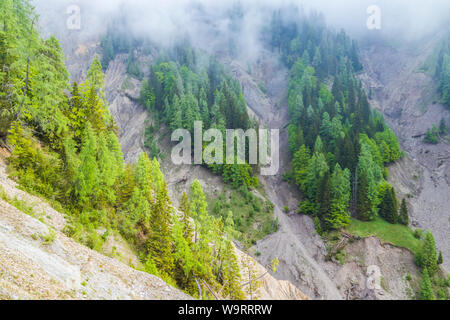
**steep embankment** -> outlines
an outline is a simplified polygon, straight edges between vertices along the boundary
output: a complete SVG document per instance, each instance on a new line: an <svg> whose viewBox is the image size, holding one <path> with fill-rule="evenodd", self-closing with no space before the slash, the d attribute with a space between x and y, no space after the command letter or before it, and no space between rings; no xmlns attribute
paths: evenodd
<svg viewBox="0 0 450 320"><path fill-rule="evenodd" d="M290 281L304 292L316 299L410 299L415 296L420 273L414 262L414 256L409 250L382 243L376 238L357 239L351 238L342 249L344 259L340 261L327 259L328 251L322 239L316 233L311 217L296 214L295 210L301 197L296 188L283 181L282 175L288 168L290 160L286 126L288 121L287 110L287 100L288 76L287 71L280 65L276 56L266 52L252 68L250 73L236 61L227 61L234 74L241 84L249 107L268 128L280 129L280 169L277 175L259 178L269 199L274 205L274 211L280 226L279 231L258 242L253 249L262 253L257 259L266 266L276 256L280 261L280 267L274 277ZM267 90L263 93L260 83L264 83ZM289 213L284 213L284 206L291 208ZM407 280L407 275L411 275L411 280ZM375 285L370 285L375 280Z"/></svg>
<svg viewBox="0 0 450 320"><path fill-rule="evenodd" d="M9 200L8 202L0 198L0 299L186 299L191 298L180 291L169 286L162 280L152 275L133 269L114 259L102 255L77 243L63 234L62 230L66 223L63 215L38 198L30 195L17 188L15 183L7 177L4 162L0 159L0 189ZM15 203L21 210L10 204L9 202Z"/></svg>
<svg viewBox="0 0 450 320"><path fill-rule="evenodd" d="M446 32L444 31L433 36L416 43L406 43L393 47L379 43L375 45L363 48L362 52L365 71L360 77L367 90L372 92L371 104L383 113L388 123L398 136L402 149L408 154L403 160L390 167L390 176L389 180L396 188L399 197L406 197L409 206L412 226L432 231L436 240L438 250L442 251L444 259L444 267L450 271L450 242L448 238L450 231L450 147L447 141L434 145L423 143L423 134L434 125L438 125L442 117L450 124L450 110L437 102L436 84L430 76L419 71L425 61Z"/></svg>
<svg viewBox="0 0 450 320"><path fill-rule="evenodd" d="M332 266L325 262L326 248L321 239L314 232L314 227L312 221L309 217L296 215L295 211L300 197L297 191L282 180L282 174L286 171L289 161L287 142L287 132L284 128L288 121L287 114L287 103L288 75L287 70L278 62L278 58L267 52L261 55L261 59L252 69L252 74L248 73L247 69L235 61L228 61L232 72L242 85L244 95L249 107L258 117L262 125L272 129L280 129L280 169L275 176L259 177L269 199L274 205L274 213L279 223L279 231L258 242L253 250L262 252L258 260L265 265L275 258L279 258L280 264L279 270L275 276L280 279L288 280L310 296L319 299L342 299L342 296L326 270ZM267 88L267 94L263 93L258 83L264 83ZM292 210L290 214L283 213L284 206L288 206Z"/></svg>
<svg viewBox="0 0 450 320"><path fill-rule="evenodd" d="M152 120L145 109L136 102L140 92L140 83L136 80L128 77L126 73L126 56L118 56L110 64L106 72L105 84L111 112L119 128L120 140L125 159L130 162L134 161L140 153L145 150L144 143L144 133L146 127ZM174 166L170 159L171 147L169 134L158 143L166 157L162 160L161 166L166 178L169 191L173 203L177 204L183 192L187 192L194 179L199 180L207 193L214 196L219 194L223 188L223 183L220 177L199 166L184 165ZM289 299L302 300L309 298L288 281L278 280L271 275L262 264L250 258L258 276L264 275L260 280L261 286L259 298L268 299ZM236 249L241 261L248 256L240 250ZM147 57L143 59L148 63L152 59ZM269 261L264 265L271 265ZM163 127L160 133L165 131Z"/></svg>

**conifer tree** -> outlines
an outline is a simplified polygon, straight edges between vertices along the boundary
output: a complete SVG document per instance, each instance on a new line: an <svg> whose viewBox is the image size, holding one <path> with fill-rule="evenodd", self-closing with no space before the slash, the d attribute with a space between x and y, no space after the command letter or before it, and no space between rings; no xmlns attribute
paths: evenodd
<svg viewBox="0 0 450 320"><path fill-rule="evenodd" d="M121 175L121 177L119 181L119 202L122 203L126 203L131 197L133 193L135 185L134 178L134 172L133 167L129 164L127 164L124 169Z"/></svg>
<svg viewBox="0 0 450 320"><path fill-rule="evenodd" d="M443 262L442 250L441 252L440 250L437 262L437 265L441 265Z"/></svg>
<svg viewBox="0 0 450 320"><path fill-rule="evenodd" d="M146 244L147 249L160 273L171 277L174 265L172 252L173 248L173 243L171 231L171 226L173 221L172 214L173 209L172 209L166 186L164 184L159 191L152 207L152 211L151 215L150 224L151 231Z"/></svg>
<svg viewBox="0 0 450 320"><path fill-rule="evenodd" d="M98 180L99 188L99 197L112 204L114 203L116 198L115 191L113 187L119 174L119 172L115 165L117 165L116 160L109 147L107 139L104 132L101 132L98 138L98 144L97 161L99 170L98 174L99 182Z"/></svg>
<svg viewBox="0 0 450 320"><path fill-rule="evenodd" d="M370 202L368 196L368 189L367 176L365 172L366 171L362 171L359 181L358 190L358 200L357 204L358 214L359 219L365 221L369 221L373 219L374 217Z"/></svg>
<svg viewBox="0 0 450 320"><path fill-rule="evenodd" d="M436 300L436 298L434 294L432 285L426 266L423 271L422 278L420 294L420 299L423 300Z"/></svg>
<svg viewBox="0 0 450 320"><path fill-rule="evenodd" d="M185 224L176 217L174 217L174 224L172 230L174 245L174 254L173 254L175 265L174 277L178 284L185 290L191 294L196 295L198 294L198 290L193 275L199 268L198 263L190 247L188 239L184 235Z"/></svg>
<svg viewBox="0 0 450 320"><path fill-rule="evenodd" d="M428 270L429 275L433 275L437 269L437 259L436 246L434 238L431 232L429 230L425 236L422 246L419 251L415 257L415 261L419 266Z"/></svg>
<svg viewBox="0 0 450 320"><path fill-rule="evenodd" d="M387 221L393 224L395 224L398 222L397 203L394 190L392 187L388 187L385 191L383 195L382 200L379 206L379 215Z"/></svg>
<svg viewBox="0 0 450 320"><path fill-rule="evenodd" d="M82 206L86 206L89 205L98 191L99 171L96 159L97 147L95 134L89 122L85 127L80 155L80 166L77 173L75 182L76 188L76 193Z"/></svg>
<svg viewBox="0 0 450 320"><path fill-rule="evenodd" d="M404 199L402 199L400 210L399 221L402 224L408 226L409 224L409 218L408 209L406 204L406 200Z"/></svg>
<svg viewBox="0 0 450 320"><path fill-rule="evenodd" d="M316 203L320 204L319 205L318 215L319 219L323 222L329 215L331 211L331 196L330 175L328 171L324 173L324 174L319 183L319 187L318 189ZM327 225L327 229L331 226Z"/></svg>
<svg viewBox="0 0 450 320"><path fill-rule="evenodd" d="M294 155L293 163L292 164L293 168L293 172L296 183L300 188L304 193L306 190L306 182L310 157L309 149L303 144L299 149Z"/></svg>
<svg viewBox="0 0 450 320"><path fill-rule="evenodd" d="M223 284L222 292L225 297L228 297L233 300L240 300L245 298L243 293L240 288L241 284L241 275L239 266L232 241L229 239L225 239L225 247L221 255L222 255L221 260L223 260L223 263L221 271L221 276Z"/></svg>
<svg viewBox="0 0 450 320"><path fill-rule="evenodd" d="M325 156L321 153L314 153L309 162L306 175L306 194L310 200L316 200L318 188L320 186L318 185L322 178L329 169Z"/></svg>
<svg viewBox="0 0 450 320"><path fill-rule="evenodd" d="M350 215L348 210L351 192L350 179L350 172L348 169L342 170L339 164L336 165L330 180L331 188L332 199L331 203L330 212L326 219L326 222L329 227L333 229L338 229L344 227L348 225L350 221Z"/></svg>
<svg viewBox="0 0 450 320"><path fill-rule="evenodd" d="M183 228L184 236L189 245L190 244L191 244L193 240L194 230L193 232L193 227L190 214L190 205L188 196L185 191L181 197L180 204L180 209L183 213L183 217L182 217L181 221L183 224Z"/></svg>

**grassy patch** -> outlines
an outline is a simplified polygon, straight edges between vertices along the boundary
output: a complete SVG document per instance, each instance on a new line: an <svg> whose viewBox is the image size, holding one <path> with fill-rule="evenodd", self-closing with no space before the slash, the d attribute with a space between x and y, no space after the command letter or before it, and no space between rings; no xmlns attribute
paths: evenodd
<svg viewBox="0 0 450 320"><path fill-rule="evenodd" d="M408 227L400 224L391 224L376 216L375 220L368 222L363 222L352 218L350 225L346 228L350 234L362 237L374 236L380 239L384 243L390 243L397 246L409 249L411 251L415 254L421 246L421 241L414 236L414 232Z"/></svg>
<svg viewBox="0 0 450 320"><path fill-rule="evenodd" d="M208 199L208 207L212 216L221 217L224 222L230 211L233 213L234 228L236 232L235 237L238 240L244 245L249 247L258 241L271 233L276 231L278 227L278 222L274 219L272 203L263 200L244 188L238 190L226 188L218 197Z"/></svg>

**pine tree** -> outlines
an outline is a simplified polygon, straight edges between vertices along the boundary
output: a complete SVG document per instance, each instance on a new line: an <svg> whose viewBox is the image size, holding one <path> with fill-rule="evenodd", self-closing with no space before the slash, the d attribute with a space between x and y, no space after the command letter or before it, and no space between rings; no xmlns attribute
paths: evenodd
<svg viewBox="0 0 450 320"><path fill-rule="evenodd" d="M134 171L133 167L129 164L127 164L124 169L121 175L121 177L119 181L119 202L123 204L127 202L131 197L133 193L135 185L134 178Z"/></svg>
<svg viewBox="0 0 450 320"><path fill-rule="evenodd" d="M173 255L175 264L174 278L180 286L182 288L191 294L194 295L198 294L197 288L193 274L199 267L198 262L195 258L189 244L188 237L187 239L184 235L185 224L176 217L175 216L172 231L174 243L174 251Z"/></svg>
<svg viewBox="0 0 450 320"><path fill-rule="evenodd" d="M333 229L338 229L344 227L348 225L350 221L350 215L348 210L351 192L350 179L350 172L348 169L342 170L339 164L336 164L335 168L331 177L331 182L330 180L332 198L330 212L326 219L326 223Z"/></svg>
<svg viewBox="0 0 450 320"><path fill-rule="evenodd" d="M78 83L74 82L72 86L72 90L71 95L69 102L69 109L67 115L70 121L70 125L76 139L79 141L81 140L82 132L83 132L86 120L86 112L85 107L82 100L81 94L79 90Z"/></svg>
<svg viewBox="0 0 450 320"><path fill-rule="evenodd" d="M171 227L173 219L172 216L172 209L166 187L164 184L157 194L156 199L152 206L152 210L150 222L150 227L151 231L148 239L147 240L146 247L160 273L166 276L172 276L172 274L174 263L172 252L173 248L173 241L171 231Z"/></svg>
<svg viewBox="0 0 450 320"><path fill-rule="evenodd" d="M306 181L308 170L308 165L310 160L310 156L309 149L303 144L295 154L292 162L293 172L296 183L300 188L304 193L306 190Z"/></svg>
<svg viewBox="0 0 450 320"><path fill-rule="evenodd" d="M387 221L393 224L395 224L398 222L397 203L394 189L392 187L388 187L385 191L382 198L381 202L379 206L379 215Z"/></svg>
<svg viewBox="0 0 450 320"><path fill-rule="evenodd" d="M329 172L326 172L320 181L318 190L317 195L316 201L319 205L318 215L319 219L323 222L329 216L331 209L331 193L330 180L330 176ZM331 227L330 225L326 225L327 229Z"/></svg>
<svg viewBox="0 0 450 320"><path fill-rule="evenodd" d="M91 124L95 130L103 130L112 127L113 120L108 110L107 105L106 95L104 87L104 76L101 63L97 56L95 57L88 71L86 79L82 87L82 95L86 119L91 122Z"/></svg>
<svg viewBox="0 0 450 320"><path fill-rule="evenodd" d="M196 221L196 228L195 232L196 236L196 243L197 239L197 234L203 235L207 235L207 226L209 223L209 215L207 211L207 205L206 198L200 183L198 180L194 180L191 186L190 193L190 208L189 212Z"/></svg>
<svg viewBox="0 0 450 320"><path fill-rule="evenodd" d="M152 183L153 183L152 164L147 154L144 152L140 154L136 166L134 176L135 184L141 191L148 201L152 201L154 195Z"/></svg>
<svg viewBox="0 0 450 320"><path fill-rule="evenodd" d="M434 294L433 289L429 275L426 266L423 271L421 286L420 295L420 299L423 300L436 300L436 298Z"/></svg>
<svg viewBox="0 0 450 320"><path fill-rule="evenodd" d="M97 193L99 185L98 186L99 176L99 171L96 159L97 147L96 138L91 126L88 122L85 128L80 155L80 166L77 173L75 182L76 188L76 193L82 206L87 206L93 202L91 202Z"/></svg>
<svg viewBox="0 0 450 320"><path fill-rule="evenodd" d="M104 132L101 132L98 138L98 145L97 160L99 172L98 178L99 190L99 197L101 201L108 201L110 205L115 202L116 198L115 191L113 188L120 172L116 166L117 165L116 160L109 147L107 139Z"/></svg>
<svg viewBox="0 0 450 320"><path fill-rule="evenodd" d="M409 218L408 209L406 204L406 200L404 199L402 199L400 210L399 221L402 224L408 226L409 224Z"/></svg>
<svg viewBox="0 0 450 320"><path fill-rule="evenodd" d="M368 198L368 189L367 176L365 172L366 171L362 171L361 175L358 182L359 182L358 191L358 200L357 204L358 214L359 219L363 221L369 221L373 219L374 217L370 202Z"/></svg>

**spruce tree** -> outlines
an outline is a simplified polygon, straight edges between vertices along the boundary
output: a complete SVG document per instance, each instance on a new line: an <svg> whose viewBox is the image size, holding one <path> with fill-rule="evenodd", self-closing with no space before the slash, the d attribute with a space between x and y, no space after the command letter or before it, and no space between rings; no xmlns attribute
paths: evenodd
<svg viewBox="0 0 450 320"><path fill-rule="evenodd" d="M308 167L310 159L310 153L308 148L303 144L294 155L293 162L292 161L293 172L296 183L300 188L304 193L306 190L306 182L308 170Z"/></svg>
<svg viewBox="0 0 450 320"><path fill-rule="evenodd" d="M329 216L326 219L326 223L333 229L338 229L344 227L348 225L350 221L350 215L348 210L351 192L350 179L350 172L348 169L342 170L339 164L336 164L335 168L331 177L331 182L330 180L331 188L332 198Z"/></svg>
<svg viewBox="0 0 450 320"><path fill-rule="evenodd" d="M443 258L442 253L440 250L437 262L437 265L441 265L443 262Z"/></svg>
<svg viewBox="0 0 450 320"><path fill-rule="evenodd" d="M331 194L330 179L330 175L328 171L327 171L322 178L319 184L319 189L318 189L316 201L319 205L318 216L322 223L329 215L331 211ZM332 226L326 224L326 228L328 229Z"/></svg>
<svg viewBox="0 0 450 320"><path fill-rule="evenodd" d="M198 294L197 288L193 274L199 267L198 262L195 258L193 253L190 247L188 239L184 235L184 223L174 216L174 224L172 229L172 233L174 242L174 253L173 253L175 265L174 270L174 277L180 287L193 295Z"/></svg>
<svg viewBox="0 0 450 320"><path fill-rule="evenodd" d="M154 190L152 185L153 181L152 168L152 164L147 154L144 151L139 157L135 169L134 175L135 185L139 188L146 198L150 201L154 198Z"/></svg>
<svg viewBox="0 0 450 320"><path fill-rule="evenodd" d="M427 269L428 268L424 268L422 278L420 294L420 299L423 300L436 300L436 298L434 294L432 285Z"/></svg>
<svg viewBox="0 0 450 320"><path fill-rule="evenodd" d="M369 198L368 197L368 189L367 176L365 172L366 171L362 171L360 178L358 182L358 197L357 202L358 218L363 221L369 221L373 219L374 217Z"/></svg>
<svg viewBox="0 0 450 320"><path fill-rule="evenodd" d="M174 265L172 252L173 248L173 241L171 231L171 226L173 221L172 214L172 209L166 186L164 184L157 194L156 199L152 206L152 210L150 224L151 232L146 245L147 249L160 273L161 273L171 277Z"/></svg>
<svg viewBox="0 0 450 320"><path fill-rule="evenodd" d="M182 221L184 227L183 228L184 236L187 242L190 244L192 243L194 234L193 227L190 214L190 205L188 196L185 191L181 197L180 204L180 209L183 213L183 218L182 216L181 223Z"/></svg>
<svg viewBox="0 0 450 320"><path fill-rule="evenodd" d="M397 203L394 188L390 187L385 190L385 191L381 202L379 206L379 215L387 221L393 224L395 224L398 222Z"/></svg>
<svg viewBox="0 0 450 320"><path fill-rule="evenodd" d="M99 175L99 171L96 159L97 147L95 134L89 122L87 124L83 136L82 147L80 153L80 160L81 162L77 172L75 184L76 188L76 193L82 206L86 206L90 204L90 202L97 193L98 189Z"/></svg>

